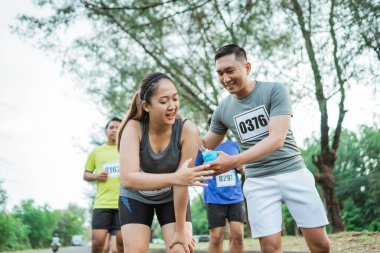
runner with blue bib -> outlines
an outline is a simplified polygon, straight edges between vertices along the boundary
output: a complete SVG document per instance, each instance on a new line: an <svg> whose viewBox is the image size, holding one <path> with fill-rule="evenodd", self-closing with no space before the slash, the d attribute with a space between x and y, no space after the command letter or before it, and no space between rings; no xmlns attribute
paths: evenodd
<svg viewBox="0 0 380 253"><path fill-rule="evenodd" d="M235 250L232 252L243 252L243 240L245 217L245 211L244 198L241 186L241 180L237 173L244 173L244 167L242 166L236 169L232 169L209 180L202 181L209 186L204 188L204 202L206 206L208 221L208 225L210 232L210 240L208 252L221 252L223 249L223 230L227 219L230 226L230 250ZM204 163L205 162L210 162L207 158L216 159L209 152L222 151L230 155L235 155L240 153L239 146L234 141L227 140L219 145L214 151L207 150L197 156L195 164L196 166Z"/></svg>

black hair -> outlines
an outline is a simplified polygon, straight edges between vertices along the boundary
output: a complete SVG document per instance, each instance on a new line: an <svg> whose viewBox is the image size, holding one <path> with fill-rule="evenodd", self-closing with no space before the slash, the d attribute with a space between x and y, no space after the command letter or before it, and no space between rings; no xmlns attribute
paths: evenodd
<svg viewBox="0 0 380 253"><path fill-rule="evenodd" d="M120 146L120 142L122 133L128 121L131 119L142 121L148 118L149 114L142 108L142 100L149 104L151 103L151 99L158 89L159 85L158 84L161 79L168 79L174 84L173 80L167 75L163 73L159 72L155 72L147 75L140 83L138 92L136 92L127 114L119 128L118 132L117 145L119 151Z"/></svg>
<svg viewBox="0 0 380 253"><path fill-rule="evenodd" d="M242 62L248 61L247 60L246 52L243 48L236 44L228 44L219 48L216 52L214 58L215 61L222 57L227 55L234 54L236 59Z"/></svg>
<svg viewBox="0 0 380 253"><path fill-rule="evenodd" d="M116 117L112 117L107 123L105 127L105 129L106 131L108 127L111 122L114 121L121 122L122 120L120 118Z"/></svg>

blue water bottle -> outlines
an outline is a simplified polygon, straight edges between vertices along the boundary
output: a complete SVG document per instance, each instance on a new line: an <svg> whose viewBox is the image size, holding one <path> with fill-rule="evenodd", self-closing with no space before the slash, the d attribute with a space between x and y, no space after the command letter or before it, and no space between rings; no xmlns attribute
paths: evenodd
<svg viewBox="0 0 380 253"><path fill-rule="evenodd" d="M218 153L216 151L210 150L207 149L202 146L200 146L200 149L202 152L203 159L205 163L215 161L218 157Z"/></svg>

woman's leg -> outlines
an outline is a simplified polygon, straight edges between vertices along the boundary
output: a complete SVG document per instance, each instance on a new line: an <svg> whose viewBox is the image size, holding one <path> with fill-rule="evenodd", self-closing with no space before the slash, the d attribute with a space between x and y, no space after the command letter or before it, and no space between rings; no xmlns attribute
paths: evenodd
<svg viewBox="0 0 380 253"><path fill-rule="evenodd" d="M170 249L169 250L169 245L173 238L175 231L175 223L170 223L162 226L162 230L165 243L167 250L167 252L174 253L182 253L187 252L184 247L180 244L176 244ZM186 228L192 235L192 223L190 222L186 222Z"/></svg>
<svg viewBox="0 0 380 253"><path fill-rule="evenodd" d="M149 244L151 236L151 226L154 214L154 209L153 205L146 204L136 200L121 196L119 199L119 211L121 228L121 232L123 241L124 249L124 253L144 253L148 252L149 248Z"/></svg>

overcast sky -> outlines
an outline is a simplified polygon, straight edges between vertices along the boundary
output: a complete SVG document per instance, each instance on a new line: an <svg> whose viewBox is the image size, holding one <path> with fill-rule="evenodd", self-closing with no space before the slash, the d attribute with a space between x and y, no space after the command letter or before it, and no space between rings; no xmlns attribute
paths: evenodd
<svg viewBox="0 0 380 253"><path fill-rule="evenodd" d="M82 178L84 164L88 154L76 146L82 146L88 151L92 148L90 134L96 131L106 123L106 119L99 111L99 107L90 102L89 98L68 77L62 76L60 63L54 61L54 57L32 47L31 43L21 41L18 37L10 34L9 25L13 23L17 13L33 12L32 5L29 0L19 0L3 2L0 12L0 165L0 179L6 181L3 185L9 196L8 208L18 204L24 199L34 199L39 206L47 202L53 209L66 208L70 201L84 207L88 206L88 199L85 194L89 189L88 183L84 182ZM344 126L352 130L357 130L359 124L374 124L374 112L378 111L379 105L369 88L357 87L348 93L346 106L348 110ZM291 124L297 141L300 145L305 138L319 131L319 112L315 109L298 104L294 109L294 116ZM329 115L331 121L335 122L337 113Z"/></svg>
<svg viewBox="0 0 380 253"><path fill-rule="evenodd" d="M61 66L54 58L31 46L31 43L23 42L16 36L10 34L9 24L13 23L17 13L29 11L32 6L28 0L4 2L0 12L0 44L0 161L0 179L6 181L3 185L9 196L8 207L19 204L22 199L34 199L38 205L47 203L53 208L65 208L70 201L82 206L89 206L85 193L89 189L88 184L82 178L84 165L87 155L78 145L86 149L91 149L90 133L104 124L106 120L101 114L96 106L90 102L88 97L67 78L61 75Z"/></svg>

